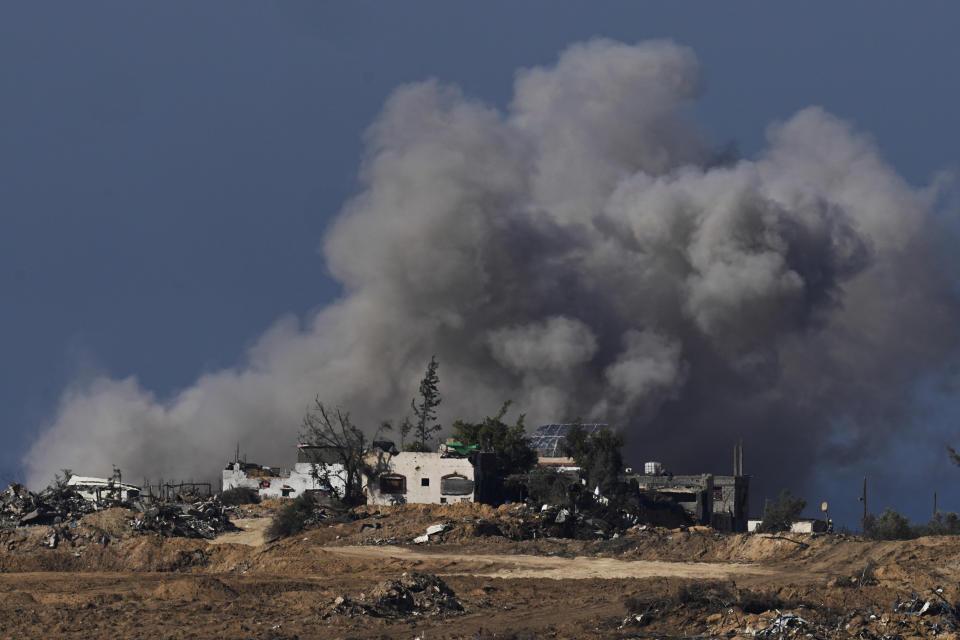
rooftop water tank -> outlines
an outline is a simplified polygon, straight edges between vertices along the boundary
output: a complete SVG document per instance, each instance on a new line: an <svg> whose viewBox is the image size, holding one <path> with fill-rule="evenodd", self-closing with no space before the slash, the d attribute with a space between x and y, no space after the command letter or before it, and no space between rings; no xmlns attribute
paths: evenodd
<svg viewBox="0 0 960 640"><path fill-rule="evenodd" d="M644 467L644 475L662 475L663 471L663 467L662 463L658 462L645 462Z"/></svg>

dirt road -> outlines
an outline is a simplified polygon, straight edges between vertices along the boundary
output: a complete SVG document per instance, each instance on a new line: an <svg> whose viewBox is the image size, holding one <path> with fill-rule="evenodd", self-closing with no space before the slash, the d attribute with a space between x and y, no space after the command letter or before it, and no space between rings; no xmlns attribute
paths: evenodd
<svg viewBox="0 0 960 640"><path fill-rule="evenodd" d="M238 527L242 531L233 532L222 534L212 541L213 544L240 544L254 547L263 545L265 541L265 533L271 522L271 518L241 518L233 521L233 524Z"/></svg>
<svg viewBox="0 0 960 640"><path fill-rule="evenodd" d="M384 546L345 546L326 548L330 552L356 558L399 560L422 571L425 564L435 568L440 575L463 575L494 578L529 578L563 580L576 579L613 579L666 577L696 579L719 579L773 576L778 572L774 569L746 564L731 564L649 561L627 561L610 558L604 558L485 554L471 554L422 551L406 547Z"/></svg>

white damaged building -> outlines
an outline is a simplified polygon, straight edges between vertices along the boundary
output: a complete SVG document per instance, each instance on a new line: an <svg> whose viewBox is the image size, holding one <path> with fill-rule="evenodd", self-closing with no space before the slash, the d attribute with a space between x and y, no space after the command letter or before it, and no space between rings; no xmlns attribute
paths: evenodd
<svg viewBox="0 0 960 640"><path fill-rule="evenodd" d="M367 503L384 505L410 503L426 503L439 504L474 501L476 496L476 476L475 467L468 458L445 449L441 452L398 452L391 442L377 442L365 458L372 472L363 475L363 488ZM297 462L292 469L265 466L238 460L228 463L222 473L222 491L242 487L256 490L261 498L294 498L306 493L322 499L343 495L346 482L345 472L334 449L317 445L299 444Z"/></svg>
<svg viewBox="0 0 960 640"><path fill-rule="evenodd" d="M373 477L363 477L368 504L384 505L410 503L443 504L457 502L472 502L475 498L475 467L468 458L437 453L415 452L384 452L372 454L368 460L370 466L375 469Z"/></svg>
<svg viewBox="0 0 960 640"><path fill-rule="evenodd" d="M307 444L298 444L297 461L292 469L265 466L238 460L228 463L222 474L222 491L242 487L256 490L261 498L297 497L303 494L317 495L319 497L329 497L335 494L342 495L345 484L344 468L337 460L336 453L327 447Z"/></svg>

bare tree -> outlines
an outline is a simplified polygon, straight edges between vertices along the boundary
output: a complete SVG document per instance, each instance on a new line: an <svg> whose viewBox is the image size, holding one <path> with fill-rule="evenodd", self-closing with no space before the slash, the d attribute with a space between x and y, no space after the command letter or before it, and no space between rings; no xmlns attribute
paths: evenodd
<svg viewBox="0 0 960 640"><path fill-rule="evenodd" d="M317 445L324 448L323 461L315 458L312 462L312 476L325 484L347 505L361 504L365 502L363 490L363 474L372 475L374 467L367 462L366 458L371 442L360 428L353 424L348 413L338 407L332 408L325 406L318 396L311 407L305 413L302 424L301 441L308 444ZM340 463L342 471L337 470L328 463ZM338 488L340 483L332 481L335 477L342 481L343 489Z"/></svg>

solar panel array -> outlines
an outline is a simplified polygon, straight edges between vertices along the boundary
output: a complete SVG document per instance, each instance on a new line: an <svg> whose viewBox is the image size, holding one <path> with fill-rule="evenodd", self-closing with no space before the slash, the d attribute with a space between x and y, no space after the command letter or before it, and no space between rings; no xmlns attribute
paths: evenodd
<svg viewBox="0 0 960 640"><path fill-rule="evenodd" d="M562 457L560 446L567 432L574 424L552 424L539 426L530 438L533 448L537 450L540 457ZM581 424L582 428L589 434L594 434L609 428L608 424Z"/></svg>

